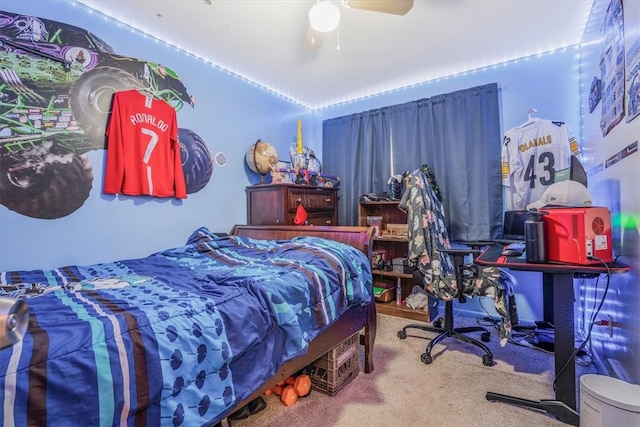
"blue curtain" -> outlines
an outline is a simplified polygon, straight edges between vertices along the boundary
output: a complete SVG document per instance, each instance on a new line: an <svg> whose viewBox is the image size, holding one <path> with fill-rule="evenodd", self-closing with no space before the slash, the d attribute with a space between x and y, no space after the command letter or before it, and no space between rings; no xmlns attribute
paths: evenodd
<svg viewBox="0 0 640 427"><path fill-rule="evenodd" d="M330 146L330 166L322 168L341 178L339 197L339 225L356 225L358 221L358 201L361 194L373 192L373 189L382 189L390 175L391 166L389 160L390 147L389 130L385 127L383 117L384 113L380 110L336 118L323 122L323 164L327 158L324 151L327 147L327 141L331 141Z"/></svg>
<svg viewBox="0 0 640 427"><path fill-rule="evenodd" d="M341 177L339 219L341 225L357 225L359 195L367 193L383 193L388 191L387 182L391 175L416 170L426 163L432 169L439 187L452 240L484 240L500 237L503 209L500 165L501 139L498 93L498 86L494 83L397 105L323 121L323 169Z"/></svg>

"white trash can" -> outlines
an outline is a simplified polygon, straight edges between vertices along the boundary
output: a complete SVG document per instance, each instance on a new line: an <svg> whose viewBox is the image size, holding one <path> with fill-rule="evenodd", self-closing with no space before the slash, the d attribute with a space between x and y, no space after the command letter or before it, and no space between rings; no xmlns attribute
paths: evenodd
<svg viewBox="0 0 640 427"><path fill-rule="evenodd" d="M586 374L580 377L580 427L613 427L640 426L640 385L631 384L615 378L593 374Z"/></svg>

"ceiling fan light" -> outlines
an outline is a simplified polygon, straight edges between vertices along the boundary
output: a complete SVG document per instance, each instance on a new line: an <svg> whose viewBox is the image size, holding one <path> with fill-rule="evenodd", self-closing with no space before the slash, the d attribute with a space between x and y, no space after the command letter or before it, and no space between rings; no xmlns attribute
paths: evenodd
<svg viewBox="0 0 640 427"><path fill-rule="evenodd" d="M315 31L322 32L329 32L334 30L338 25L340 17L340 10L336 5L329 1L318 1L309 11L309 21L311 26Z"/></svg>

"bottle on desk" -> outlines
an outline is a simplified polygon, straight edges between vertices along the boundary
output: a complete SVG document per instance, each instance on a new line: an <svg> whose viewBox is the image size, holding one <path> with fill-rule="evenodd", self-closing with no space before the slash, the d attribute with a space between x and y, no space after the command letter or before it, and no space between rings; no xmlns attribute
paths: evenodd
<svg viewBox="0 0 640 427"><path fill-rule="evenodd" d="M546 244L545 239L543 216L548 213L533 210L527 212L524 225L525 241L525 247L526 261L529 263L543 263L547 262Z"/></svg>

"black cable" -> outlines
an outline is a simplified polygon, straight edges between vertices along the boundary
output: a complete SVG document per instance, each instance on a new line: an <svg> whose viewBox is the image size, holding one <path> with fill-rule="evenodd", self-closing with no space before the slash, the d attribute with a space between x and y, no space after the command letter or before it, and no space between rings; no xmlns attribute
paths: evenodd
<svg viewBox="0 0 640 427"><path fill-rule="evenodd" d="M511 337L507 340L510 344L528 348L532 348L552 355L552 352L545 350L534 345L535 334L535 330L533 329L526 330L516 329L518 327L513 327L511 331ZM480 306L487 316L483 319L476 319L476 323L480 326L486 327L487 326L491 326L498 334L500 330L500 321L494 318L483 305L484 297L478 301ZM525 340L529 345L522 344L521 340Z"/></svg>
<svg viewBox="0 0 640 427"><path fill-rule="evenodd" d="M599 274L596 278L595 286L592 288L588 288L585 278L582 278L580 284L581 293L580 297L585 301L582 307L583 313L580 334L580 338L586 340L588 344L586 349L583 354L577 353L576 363L582 366L588 366L593 363L592 352L593 351L591 337L587 340L582 332L587 329L589 324L594 321L592 317L591 321L587 317L589 316L588 299L586 291L593 291L594 295L594 303L591 314L592 316L596 309L596 298L598 290L598 286L600 279Z"/></svg>
<svg viewBox="0 0 640 427"><path fill-rule="evenodd" d="M596 321L596 317L599 312L599 310L596 306L596 300L598 289L598 285L600 280L600 276L599 275L596 279L594 289L593 288L594 294L594 302L590 319L589 320L589 324L588 326L594 325L595 321ZM591 335L590 332L584 340L588 342L590 350L592 349L591 340ZM604 298L605 294L604 296L603 294L603 300Z"/></svg>
<svg viewBox="0 0 640 427"><path fill-rule="evenodd" d="M483 311L485 312L486 316L485 320L489 322L495 327L497 324L497 323L493 318L486 308L484 306L482 303L484 299L485 298L481 298L478 302ZM480 320L478 318L478 324L480 324Z"/></svg>
<svg viewBox="0 0 640 427"><path fill-rule="evenodd" d="M592 319L596 319L602 307L609 289L611 276L609 265L600 258L596 257L589 257L589 259L593 259L598 261L603 264L606 270L607 280L603 295L597 308L595 312L593 313L591 318L592 320L589 326L587 336L580 346L576 349L557 373L553 381L553 386L554 392L556 389L556 383L561 374L566 370L571 360L576 358L577 354L582 351L588 341L590 341L591 337L592 330L595 323Z"/></svg>

